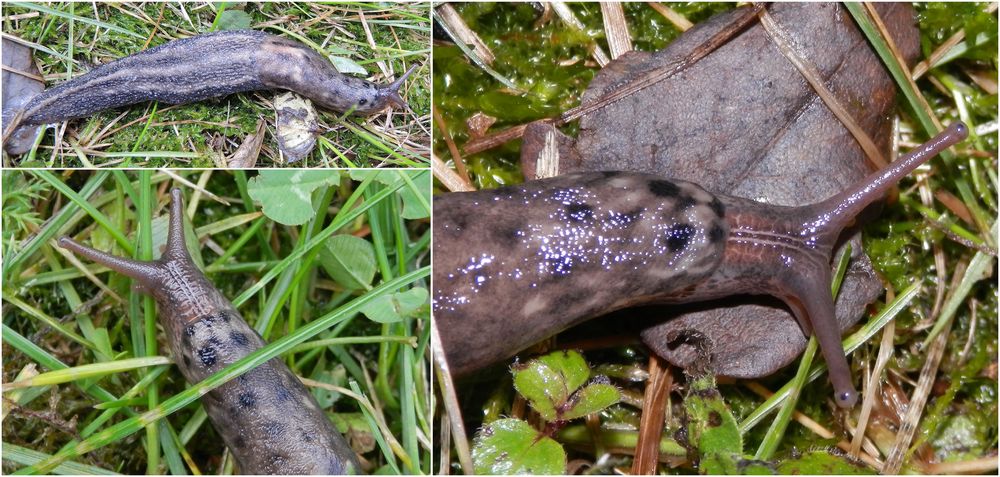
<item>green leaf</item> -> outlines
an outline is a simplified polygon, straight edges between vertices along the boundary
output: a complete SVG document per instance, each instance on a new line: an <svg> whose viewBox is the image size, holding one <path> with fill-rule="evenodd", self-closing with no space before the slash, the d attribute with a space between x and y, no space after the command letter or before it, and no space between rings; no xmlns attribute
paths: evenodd
<svg viewBox="0 0 1000 477"><path fill-rule="evenodd" d="M409 186L402 188L399 193L403 202L402 217L410 220L430 217L430 211L427 206L431 201L431 188L423 183L425 178L423 175L417 175L412 178L418 187L420 196Z"/></svg>
<svg viewBox="0 0 1000 477"><path fill-rule="evenodd" d="M338 72L345 74L352 74L367 75L367 70L355 61L349 58L341 56L330 56L328 57L334 65Z"/></svg>
<svg viewBox="0 0 1000 477"><path fill-rule="evenodd" d="M226 9L221 14L217 23L217 30L240 30L249 29L252 23L252 17L244 11Z"/></svg>
<svg viewBox="0 0 1000 477"><path fill-rule="evenodd" d="M546 420L552 422L560 419L560 413L571 394L589 379L590 369L582 355L575 351L567 350L554 352L530 361L523 365L516 365L512 371L516 390L529 401L530 405Z"/></svg>
<svg viewBox="0 0 1000 477"><path fill-rule="evenodd" d="M569 420L585 416L602 410L620 401L621 394L618 388L606 382L597 382L586 386L579 390L571 396L568 408L563 411L560 416L562 420Z"/></svg>
<svg viewBox="0 0 1000 477"><path fill-rule="evenodd" d="M363 307L360 311L371 320L381 323L391 323L399 321L408 316L412 316L419 308L427 302L429 292L423 287L414 287L409 290L379 297Z"/></svg>
<svg viewBox="0 0 1000 477"><path fill-rule="evenodd" d="M151 356L148 357L125 359L103 363L90 364L55 370L38 374L27 379L3 384L3 392L24 387L42 386L66 383L89 378L104 376L109 374L118 373L159 365L168 365L173 363L169 358L162 356Z"/></svg>
<svg viewBox="0 0 1000 477"><path fill-rule="evenodd" d="M824 451L809 451L797 458L785 460L777 465L777 473L784 475L790 474L809 475L870 475L876 473L869 469L853 463L843 457Z"/></svg>
<svg viewBox="0 0 1000 477"><path fill-rule="evenodd" d="M321 368L311 376L311 379L327 384L344 387L346 383L346 369L343 365L339 364L335 366L329 366ZM319 404L321 409L325 409L330 407L341 398L341 393L322 387L311 387L311 392Z"/></svg>
<svg viewBox="0 0 1000 477"><path fill-rule="evenodd" d="M251 179L248 185L248 193L254 200L261 203L265 215L276 222L286 225L302 225L314 216L316 212L312 205L311 194L318 187L339 185L340 178L338 170L310 170L292 169L290 170L262 170L258 176Z"/></svg>
<svg viewBox="0 0 1000 477"><path fill-rule="evenodd" d="M526 422L519 419L501 419L481 428L474 442L472 454L476 474L508 475L521 474L548 475L565 473L567 461L565 452L559 444L551 438L543 436Z"/></svg>
<svg viewBox="0 0 1000 477"><path fill-rule="evenodd" d="M386 185L393 185L401 179L392 170L362 169L351 169L349 172L351 179L355 181L361 182L372 176L375 176L375 181Z"/></svg>
<svg viewBox="0 0 1000 477"><path fill-rule="evenodd" d="M704 473L713 474L729 474L738 472L738 462L742 460L743 444L735 419L716 388L714 376L709 372L702 376L692 377L684 404L688 419L688 432L689 442L698 449L701 459L699 470Z"/></svg>
<svg viewBox="0 0 1000 477"><path fill-rule="evenodd" d="M362 181L375 174L375 181L388 186L394 185L402 180L400 174L406 174L414 183L420 191L421 198L408 186L401 188L399 193L403 203L402 217L406 219L420 219L430 217L430 212L426 204L431 204L431 189L427 184L428 177L426 171L375 170L351 170L350 175L353 180Z"/></svg>
<svg viewBox="0 0 1000 477"><path fill-rule="evenodd" d="M350 235L333 235L325 241L319 256L321 266L333 280L348 289L370 289L376 270L376 260L373 246L369 241Z"/></svg>

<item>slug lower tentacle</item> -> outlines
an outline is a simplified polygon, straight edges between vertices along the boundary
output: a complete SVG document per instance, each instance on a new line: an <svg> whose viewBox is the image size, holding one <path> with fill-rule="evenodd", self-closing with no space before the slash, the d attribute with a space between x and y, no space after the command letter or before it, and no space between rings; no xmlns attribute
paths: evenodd
<svg viewBox="0 0 1000 477"><path fill-rule="evenodd" d="M280 359L274 358L203 396L201 400L210 419L238 462L240 471L246 474L336 474L357 473L360 469L355 454L305 387ZM104 253L82 245L67 237L59 239L59 245L135 280L143 291L152 294L159 308L160 321L166 332L174 360L187 380L195 384L267 344L199 270L185 247L181 190L173 189L167 245L161 259L150 262L141 262Z"/></svg>
<svg viewBox="0 0 1000 477"><path fill-rule="evenodd" d="M641 173L615 172L575 173L492 190L447 194L434 200L434 315L449 366L459 376L505 358L546 337L589 318L634 305L658 303L689 303L738 294L767 294L785 301L806 332L815 334L829 368L837 404L851 407L857 400L833 311L830 267L831 251L842 230L867 206L882 197L889 188L917 166L967 136L965 125L957 122L935 138L846 191L817 204L801 207L782 207L729 196L714 196L695 184Z"/></svg>
<svg viewBox="0 0 1000 477"><path fill-rule="evenodd" d="M240 30L211 33L173 41L97 67L89 72L44 91L26 104L18 127L29 127L93 115L101 111L148 101L158 101L171 104L184 104L238 92L268 89L288 89L309 98L321 107L338 112L352 111L359 115L371 115L390 106L405 108L406 104L398 92L404 81L415 70L416 64L390 85L380 85L339 73L324 55L299 42L253 30Z"/></svg>

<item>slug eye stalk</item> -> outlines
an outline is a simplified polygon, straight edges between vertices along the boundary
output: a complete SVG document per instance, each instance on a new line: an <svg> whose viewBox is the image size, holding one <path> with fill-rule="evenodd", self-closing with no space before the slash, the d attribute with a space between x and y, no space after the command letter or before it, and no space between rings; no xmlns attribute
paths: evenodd
<svg viewBox="0 0 1000 477"><path fill-rule="evenodd" d="M399 91L408 77L417 69L418 65L412 65L405 73L385 88L384 93L387 104L392 107L401 109L410 110L409 106L399 93Z"/></svg>
<svg viewBox="0 0 1000 477"><path fill-rule="evenodd" d="M780 298L788 305L805 331L814 333L829 368L831 381L835 390L835 402L842 407L849 408L856 404L858 395L853 385L842 343L840 330L834 313L835 308L830 291L832 279L829 265L833 248L843 229L851 225L864 208L883 197L892 186L919 166L949 147L965 139L968 133L967 126L957 121L929 141L903 156L884 170L875 172L845 191L817 204L760 213L769 217L760 223L770 223L769 230L755 230L742 224L759 223L751 217L758 211L751 209L740 225L731 229L735 236L743 235L748 240L735 244L744 253L763 253L778 272L771 285L771 293ZM780 236L794 242L793 248L772 247L776 227Z"/></svg>
<svg viewBox="0 0 1000 477"><path fill-rule="evenodd" d="M183 222L183 201L181 189L175 188L171 191L170 222L166 247L160 259L152 262L145 262L112 255L81 244L68 237L64 236L58 240L58 244L64 248L129 277L137 281L140 286L147 290L152 290L164 272L168 262L183 262L187 265L194 266L186 249Z"/></svg>

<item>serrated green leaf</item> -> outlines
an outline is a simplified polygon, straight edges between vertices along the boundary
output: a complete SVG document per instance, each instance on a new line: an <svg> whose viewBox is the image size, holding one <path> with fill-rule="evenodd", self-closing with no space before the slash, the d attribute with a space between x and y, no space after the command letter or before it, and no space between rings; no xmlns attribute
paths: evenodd
<svg viewBox="0 0 1000 477"><path fill-rule="evenodd" d="M716 388L714 376L707 374L703 376L691 378L688 394L684 402L688 418L688 434L690 443L696 447L704 460L708 457L716 460L722 467L707 472L728 472L736 462L732 460L742 455L743 449L742 438L735 419Z"/></svg>
<svg viewBox="0 0 1000 477"><path fill-rule="evenodd" d="M587 382L590 376L590 368L582 354L573 350L564 350L550 353L539 358L537 360L557 371L564 378L566 388L571 392L575 390Z"/></svg>
<svg viewBox="0 0 1000 477"><path fill-rule="evenodd" d="M522 474L546 475L566 473L566 454L560 445L551 438L543 436L526 422L519 419L501 419L481 428L474 442L472 454L476 474L509 475Z"/></svg>
<svg viewBox="0 0 1000 477"><path fill-rule="evenodd" d="M379 297L361 308L361 312L371 320L381 323L390 323L399 321L408 316L412 316L422 305L426 304L429 295L427 289L420 287L415 287L408 290Z"/></svg>
<svg viewBox="0 0 1000 477"><path fill-rule="evenodd" d="M870 475L876 473L872 470L854 463L845 458L826 451L809 451L796 458L786 460L778 464L777 473L785 475L791 474L806 475Z"/></svg>
<svg viewBox="0 0 1000 477"><path fill-rule="evenodd" d="M560 420L568 420L578 418L600 411L620 401L621 394L618 388L610 384L600 383L592 383L580 389L571 396L568 408L561 412Z"/></svg>
<svg viewBox="0 0 1000 477"><path fill-rule="evenodd" d="M248 194L256 201L261 203L264 214L276 222L286 225L301 225L314 216L316 212L312 205L311 195L314 190L323 186L335 186L339 184L340 177L338 171L332 170L262 170L258 176L251 179L248 186Z"/></svg>
<svg viewBox="0 0 1000 477"><path fill-rule="evenodd" d="M552 422L558 418L556 409L568 398L568 392L565 387L564 381L555 370L533 359L524 365L515 365L513 372L515 390L528 400L530 406L547 421Z"/></svg>
<svg viewBox="0 0 1000 477"><path fill-rule="evenodd" d="M217 30L240 30L249 29L252 23L252 17L244 11L227 9L221 13L217 23Z"/></svg>
<svg viewBox="0 0 1000 477"><path fill-rule="evenodd" d="M369 289L376 272L376 261L373 245L366 240L350 235L333 235L325 241L319 255L321 265L326 273L336 282L348 289Z"/></svg>
<svg viewBox="0 0 1000 477"><path fill-rule="evenodd" d="M588 379L590 372L589 367L581 354L575 351L566 350L554 352L517 366L512 370L515 388L544 419L551 422L560 418L558 409L562 409L572 393Z"/></svg>

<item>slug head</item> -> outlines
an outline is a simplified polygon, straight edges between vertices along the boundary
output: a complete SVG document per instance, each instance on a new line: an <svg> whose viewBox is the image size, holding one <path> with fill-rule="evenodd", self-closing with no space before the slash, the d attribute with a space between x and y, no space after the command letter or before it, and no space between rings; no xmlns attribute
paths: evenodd
<svg viewBox="0 0 1000 477"><path fill-rule="evenodd" d="M934 138L905 155L882 171L877 171L845 191L819 203L800 207L782 207L729 197L723 199L729 231L725 253L722 262L713 274L696 292L705 298L733 293L766 294L780 298L787 304L806 333L812 332L816 337L828 366L837 404L848 409L857 402L858 394L854 387L841 340L841 333L834 312L834 304L831 292L832 274L830 268L832 251L843 229L852 225L856 216L870 204L882 198L893 185L923 163L967 136L967 127L958 121Z"/></svg>
<svg viewBox="0 0 1000 477"><path fill-rule="evenodd" d="M153 296L161 310L161 314L184 323L221 309L232 309L232 305L221 295L199 270L192 260L186 248L183 221L183 203L181 190L176 188L171 191L171 204L167 243L162 255L157 261L145 262L111 255L80 244L68 237L61 237L58 241L59 246L129 277L136 281L140 290Z"/></svg>
<svg viewBox="0 0 1000 477"><path fill-rule="evenodd" d="M368 115L376 113L388 107L409 110L410 108L399 92L405 81L416 69L418 65L413 65L401 76L389 85L378 87L375 100L368 104L361 106L360 104L355 110L355 114L364 115Z"/></svg>

